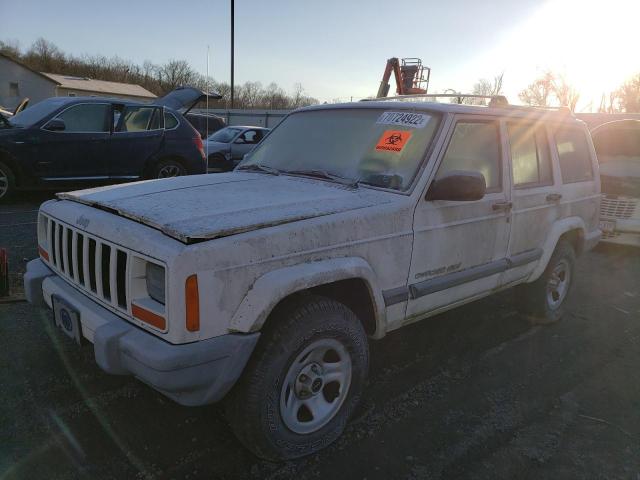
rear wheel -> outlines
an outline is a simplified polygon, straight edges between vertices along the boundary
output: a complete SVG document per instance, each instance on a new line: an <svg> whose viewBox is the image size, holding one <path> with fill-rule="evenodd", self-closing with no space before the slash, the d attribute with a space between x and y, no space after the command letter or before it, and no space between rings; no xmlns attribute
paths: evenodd
<svg viewBox="0 0 640 480"><path fill-rule="evenodd" d="M573 283L573 276L575 261L575 252L572 246L562 239L558 244L544 272L539 279L532 283L519 286L519 294L520 298L518 304L521 311L526 315L532 324L547 324L554 323L560 320L564 313L564 305Z"/></svg>
<svg viewBox="0 0 640 480"><path fill-rule="evenodd" d="M11 169L4 163L0 161L0 201L8 198L13 192L15 188L15 177Z"/></svg>
<svg viewBox="0 0 640 480"><path fill-rule="evenodd" d="M187 174L185 167L179 162L175 160L162 160L155 165L152 172L152 178L166 178L182 176Z"/></svg>
<svg viewBox="0 0 640 480"><path fill-rule="evenodd" d="M342 304L330 299L307 295L282 310L272 320L271 328L266 329L242 377L226 401L228 419L236 435L246 447L260 457L270 460L283 460L308 455L327 446L339 437L361 396L368 369L368 349L367 338L361 323L352 311Z"/></svg>

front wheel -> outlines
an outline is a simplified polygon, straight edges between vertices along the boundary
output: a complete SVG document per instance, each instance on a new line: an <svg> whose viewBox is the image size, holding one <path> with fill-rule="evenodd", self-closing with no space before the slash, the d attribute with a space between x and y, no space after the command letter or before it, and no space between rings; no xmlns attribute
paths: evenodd
<svg viewBox="0 0 640 480"><path fill-rule="evenodd" d="M185 167L179 162L175 160L164 160L157 163L154 167L152 173L152 177L157 179L174 177L183 176L187 174Z"/></svg>
<svg viewBox="0 0 640 480"><path fill-rule="evenodd" d="M543 274L534 283L518 286L520 298L518 304L520 309L528 318L532 324L550 324L559 321L564 313L564 305L573 283L573 276L575 261L575 252L571 244L563 240L559 242Z"/></svg>
<svg viewBox="0 0 640 480"><path fill-rule="evenodd" d="M0 161L0 201L7 199L12 194L15 187L15 177L11 169L7 165Z"/></svg>
<svg viewBox="0 0 640 480"><path fill-rule="evenodd" d="M246 447L260 457L270 460L285 460L310 454L327 446L339 437L359 401L365 382L368 369L368 343L363 327L353 312L341 303L323 297L303 296L279 312L264 333L244 374L226 401L228 419L236 435Z"/></svg>

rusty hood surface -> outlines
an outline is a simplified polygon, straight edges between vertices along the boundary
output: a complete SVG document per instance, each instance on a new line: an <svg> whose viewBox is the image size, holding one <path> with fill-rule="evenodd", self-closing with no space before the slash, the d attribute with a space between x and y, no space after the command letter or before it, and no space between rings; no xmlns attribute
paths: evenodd
<svg viewBox="0 0 640 480"><path fill-rule="evenodd" d="M232 173L190 176L103 187L58 194L58 198L81 203L103 209L157 229L181 242L190 243L227 236L273 226L392 202L394 194L363 188L352 188L324 181L283 175L277 176L259 173L230 172Z"/></svg>

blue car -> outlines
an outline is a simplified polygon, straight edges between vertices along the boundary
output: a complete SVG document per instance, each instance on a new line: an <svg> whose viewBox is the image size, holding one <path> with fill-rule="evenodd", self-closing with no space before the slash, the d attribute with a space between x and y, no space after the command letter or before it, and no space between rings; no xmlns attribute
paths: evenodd
<svg viewBox="0 0 640 480"><path fill-rule="evenodd" d="M0 121L0 201L20 190L77 188L152 178L159 178L206 173L206 160L202 140L199 134L183 115L208 94L195 88L181 87L150 104L135 102L112 98L86 97L54 97L40 102L11 117ZM216 94L209 94L213 98L221 98Z"/></svg>

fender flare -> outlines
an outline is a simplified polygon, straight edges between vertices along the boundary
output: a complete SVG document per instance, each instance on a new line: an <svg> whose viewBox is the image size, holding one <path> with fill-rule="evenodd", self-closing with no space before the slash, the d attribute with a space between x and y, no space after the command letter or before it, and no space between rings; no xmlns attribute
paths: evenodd
<svg viewBox="0 0 640 480"><path fill-rule="evenodd" d="M376 276L369 264L363 259L359 257L344 257L326 260L308 262L271 271L258 278L245 296L230 322L229 330L239 332L253 332L261 329L269 315L278 303L291 294L311 288L347 279L361 279L367 284L372 299L375 318L376 329L374 337L379 338L384 335L385 315L385 308L381 290L378 286Z"/></svg>
<svg viewBox="0 0 640 480"><path fill-rule="evenodd" d="M582 218L574 216L562 219L555 222L544 243L543 250L543 254L533 272L531 273L527 282L532 282L538 279L542 274L546 268L561 236L570 231L575 230L579 230L579 237L583 242L586 229L585 224Z"/></svg>

